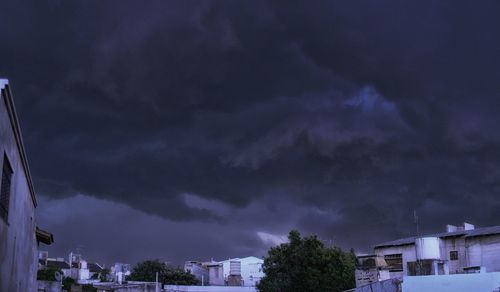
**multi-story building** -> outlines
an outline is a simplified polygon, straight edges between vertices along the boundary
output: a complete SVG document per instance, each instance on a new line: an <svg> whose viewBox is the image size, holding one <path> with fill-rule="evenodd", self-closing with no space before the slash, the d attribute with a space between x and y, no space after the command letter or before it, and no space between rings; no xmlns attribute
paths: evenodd
<svg viewBox="0 0 500 292"><path fill-rule="evenodd" d="M200 262L196 262L190 261L185 263L185 270L189 271L199 279L207 273L203 269L208 270L208 280L209 285L218 286L243 286L252 287L257 285L264 276L264 273L262 267L264 261L260 258L251 256L250 257L240 258L234 258L222 261Z"/></svg>
<svg viewBox="0 0 500 292"><path fill-rule="evenodd" d="M37 247L39 243L52 244L53 236L49 233L38 228L35 219L35 210L37 203L20 128L8 80L0 78L0 170L1 174L0 191L0 291L20 292L37 290L36 276L38 265Z"/></svg>
<svg viewBox="0 0 500 292"><path fill-rule="evenodd" d="M447 225L446 232L414 237L409 237L383 243L376 245L374 251L376 256L384 259L392 279L404 276L454 274L477 272L500 272L500 226L477 228L472 224L464 223L463 226Z"/></svg>

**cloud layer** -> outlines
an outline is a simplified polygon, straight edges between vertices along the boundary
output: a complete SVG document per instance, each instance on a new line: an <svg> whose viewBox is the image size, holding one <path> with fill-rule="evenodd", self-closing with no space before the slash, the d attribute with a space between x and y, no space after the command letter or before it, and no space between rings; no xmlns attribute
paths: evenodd
<svg viewBox="0 0 500 292"><path fill-rule="evenodd" d="M285 4L277 1L150 2L146 4L123 1L39 1L31 3L5 3L0 14L0 33L2 37L0 74L11 80L37 190L44 199L39 221L55 231L59 246L54 252L64 253L78 244L65 226L54 224L65 204L109 222L127 222L127 233L150 239L139 226L148 225L162 233L166 259L180 262L190 255L198 257L260 255L269 243L276 242L292 228L316 234L341 246L365 250L380 241L413 234L412 210L418 210L423 231L438 231L446 224L467 220L480 225L496 225L500 179L499 114L500 41L497 36L499 3L455 1L401 3L397 1L342 3L289 1ZM92 245L96 236L105 243L92 248L92 254L112 262L112 236L105 230L95 230L96 217L79 226L86 245ZM142 245L130 245L127 256L118 256L123 262L151 256ZM186 225L207 244L200 248L181 232ZM228 246L225 252L217 248L221 235ZM173 243L166 238L179 238L183 243ZM83 208L78 200L88 201Z"/></svg>

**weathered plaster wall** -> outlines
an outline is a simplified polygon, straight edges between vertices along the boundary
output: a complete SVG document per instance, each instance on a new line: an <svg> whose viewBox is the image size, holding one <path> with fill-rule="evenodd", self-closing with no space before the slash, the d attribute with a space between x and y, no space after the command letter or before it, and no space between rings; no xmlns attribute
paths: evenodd
<svg viewBox="0 0 500 292"><path fill-rule="evenodd" d="M13 170L11 185L11 192L9 206L8 223L0 218L0 291L16 292L37 291L36 275L37 265L36 259L37 257L37 246L35 234L35 224L34 211L35 207L33 203L25 174L6 107L3 95L0 100L0 168L3 164L4 152L8 158Z"/></svg>
<svg viewBox="0 0 500 292"><path fill-rule="evenodd" d="M440 251L442 260L447 260L448 268L450 274L462 273L464 267L467 267L467 261L465 243L465 237L449 237L442 239L441 244ZM450 255L450 251L458 251L458 260L451 260Z"/></svg>
<svg viewBox="0 0 500 292"><path fill-rule="evenodd" d="M382 256L393 254L402 254L403 266L403 272L390 272L391 278L401 277L408 274L408 267L407 263L409 262L416 261L416 255L415 244L409 245L390 247L379 248L375 249L375 255L384 257Z"/></svg>
<svg viewBox="0 0 500 292"><path fill-rule="evenodd" d="M487 236L467 238L465 244L467 251L467 256L468 266L472 266L477 264L485 267L487 272L500 272L500 235L491 235ZM473 248L475 245L476 249Z"/></svg>

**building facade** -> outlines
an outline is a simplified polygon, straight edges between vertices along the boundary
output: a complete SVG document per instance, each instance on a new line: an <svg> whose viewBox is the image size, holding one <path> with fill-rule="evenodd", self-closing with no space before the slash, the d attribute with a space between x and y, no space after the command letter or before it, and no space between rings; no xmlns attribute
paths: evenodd
<svg viewBox="0 0 500 292"><path fill-rule="evenodd" d="M241 286L256 286L264 276L262 266L264 262L261 258L250 256L250 257L230 259L220 262L223 266L223 271L224 279L228 280L231 275L231 271L238 270L238 269L231 269L231 265L232 267L238 266L239 268L239 276L241 276ZM239 265L235 265L234 263L239 263Z"/></svg>
<svg viewBox="0 0 500 292"><path fill-rule="evenodd" d="M382 243L375 246L375 255L384 259L391 278L400 278L404 276L457 274L483 272L500 272L500 226L477 228L465 222L463 226L447 225L446 232L416 237L410 237Z"/></svg>
<svg viewBox="0 0 500 292"><path fill-rule="evenodd" d="M9 84L6 79L0 79L1 100L0 105L0 165L1 169L0 196L0 291L23 292L37 290L36 276L38 265L37 247L40 241L51 244L52 236L46 232L37 229L35 218L35 210L37 203L17 116L15 109Z"/></svg>

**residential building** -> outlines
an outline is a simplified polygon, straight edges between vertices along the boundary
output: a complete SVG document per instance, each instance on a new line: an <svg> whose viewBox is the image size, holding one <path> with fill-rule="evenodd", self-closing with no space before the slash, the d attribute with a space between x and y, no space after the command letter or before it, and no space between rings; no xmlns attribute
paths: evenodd
<svg viewBox="0 0 500 292"><path fill-rule="evenodd" d="M97 282L99 282L101 274L104 268L103 266L97 263L89 263L82 259L81 255L72 253L70 253L69 257L67 262L64 258L50 258L47 251L39 251L39 269L50 268L54 268L58 269L62 272L64 277L68 277L74 279L77 283L82 284L87 284Z"/></svg>
<svg viewBox="0 0 500 292"><path fill-rule="evenodd" d="M500 272L500 226L477 228L471 224L465 223L461 226L447 225L446 232L414 237L409 237L382 243L375 246L375 256L384 258L391 278L400 278L404 276L456 274L482 272Z"/></svg>
<svg viewBox="0 0 500 292"><path fill-rule="evenodd" d="M264 276L262 268L263 263L263 259L253 256L242 258L234 258L222 261L213 261L204 263L192 262L187 262L185 269L189 266L191 270L195 270L191 267L194 265L187 263L198 263L199 267L204 267L208 269L208 281L209 285L222 286L243 286L252 287L257 285Z"/></svg>
<svg viewBox="0 0 500 292"><path fill-rule="evenodd" d="M36 277L38 265L37 258L37 248L40 243L51 244L53 240L53 235L36 227L35 210L37 202L21 132L9 82L5 79L0 79L0 170L1 174L0 189L0 291L16 292L37 291Z"/></svg>
<svg viewBox="0 0 500 292"><path fill-rule="evenodd" d="M256 286L260 280L264 277L262 266L264 262L261 258L250 256L251 257L229 259L221 262L223 266L223 275L225 280L229 282L229 278L232 274L237 276L241 276L241 286ZM234 274L235 270L237 274Z"/></svg>

